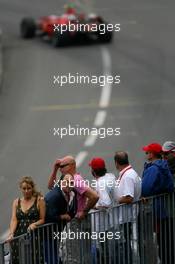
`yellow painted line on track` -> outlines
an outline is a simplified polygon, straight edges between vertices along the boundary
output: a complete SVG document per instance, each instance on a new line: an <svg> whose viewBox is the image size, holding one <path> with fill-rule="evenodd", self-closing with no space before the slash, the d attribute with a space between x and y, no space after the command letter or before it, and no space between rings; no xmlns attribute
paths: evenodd
<svg viewBox="0 0 175 264"><path fill-rule="evenodd" d="M99 107L98 104L99 103L90 103L88 104L78 104L60 105L48 105L34 106L30 107L30 110L36 112L52 111L71 110L91 109L95 109ZM168 104L175 103L175 100L173 99L168 100L164 100L150 99L149 102L147 101L142 102L143 98L139 99L141 100L123 99L121 99L111 102L108 107L111 108L118 107L137 106L141 105L142 106L146 105L163 104Z"/></svg>
<svg viewBox="0 0 175 264"><path fill-rule="evenodd" d="M92 109L90 108L94 109L98 108L98 103L94 104L90 103L91 104L81 104L59 105L53 105L37 106L31 107L30 110L33 111L37 112L38 111L49 111L66 110L71 110L88 109Z"/></svg>

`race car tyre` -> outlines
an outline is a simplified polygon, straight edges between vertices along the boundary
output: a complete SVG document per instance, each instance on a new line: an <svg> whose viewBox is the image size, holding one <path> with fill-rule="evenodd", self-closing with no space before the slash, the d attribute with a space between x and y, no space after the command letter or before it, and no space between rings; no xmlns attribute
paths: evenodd
<svg viewBox="0 0 175 264"><path fill-rule="evenodd" d="M98 38L100 42L104 43L108 43L112 41L113 33L113 32L107 30L107 24L105 28L105 33L103 34L100 33L102 32L98 32Z"/></svg>
<svg viewBox="0 0 175 264"><path fill-rule="evenodd" d="M108 43L112 41L112 35L113 37L112 32L107 32L104 34L99 34L99 41L104 43Z"/></svg>
<svg viewBox="0 0 175 264"><path fill-rule="evenodd" d="M60 32L54 32L52 38L52 45L55 47L62 47L68 45L70 39L69 38L69 33L66 31L61 34Z"/></svg>
<svg viewBox="0 0 175 264"><path fill-rule="evenodd" d="M96 37L97 35L98 40L103 43L107 43L112 41L113 33L114 32L108 31L108 23L101 18L103 17L97 16L95 17L94 15L94 18L90 17L88 19L88 23L96 24L98 25L102 24L105 25L105 33L103 34L99 31L101 30L97 31Z"/></svg>
<svg viewBox="0 0 175 264"><path fill-rule="evenodd" d="M33 38L35 37L36 29L36 25L34 19L30 18L24 18L24 20L23 18L21 22L20 29L21 37L24 38Z"/></svg>

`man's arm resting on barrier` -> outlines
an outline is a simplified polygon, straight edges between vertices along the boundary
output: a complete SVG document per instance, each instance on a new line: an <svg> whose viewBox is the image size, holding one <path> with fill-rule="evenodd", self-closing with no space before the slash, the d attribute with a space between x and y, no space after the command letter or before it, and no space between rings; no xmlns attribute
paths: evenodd
<svg viewBox="0 0 175 264"><path fill-rule="evenodd" d="M59 219L64 220L69 222L70 220L71 222L71 216L67 213L65 214L63 214L59 216Z"/></svg>
<svg viewBox="0 0 175 264"><path fill-rule="evenodd" d="M87 201L86 207L83 209L84 210L78 213L78 218L81 219L86 218L84 217L88 214L89 210L93 208L99 199L99 197L97 193L95 192L97 191L95 191L90 188L89 188L85 191L84 195L88 198Z"/></svg>
<svg viewBox="0 0 175 264"><path fill-rule="evenodd" d="M105 210L109 208L109 206L95 206L94 209L99 210L103 210L104 209Z"/></svg>
<svg viewBox="0 0 175 264"><path fill-rule="evenodd" d="M122 204L124 203L129 204L133 202L133 197L132 197L128 195L127 196L123 196L119 198L119 203Z"/></svg>

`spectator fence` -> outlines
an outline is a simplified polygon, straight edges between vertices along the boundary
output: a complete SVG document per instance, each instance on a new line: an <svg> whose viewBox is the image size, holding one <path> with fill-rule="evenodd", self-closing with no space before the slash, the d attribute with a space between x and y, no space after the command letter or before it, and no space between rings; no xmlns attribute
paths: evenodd
<svg viewBox="0 0 175 264"><path fill-rule="evenodd" d="M92 210L84 220L80 221L75 218L71 222L61 226L54 224L46 224L41 226L34 231L14 238L9 244L4 242L0 244L0 264L5 264L10 263L17 264L12 260L15 253L19 258L18 264L58 264L62 263L67 264L71 263L90 264L171 264L175 263L175 205L175 192L170 194L164 194L150 197L128 205L124 204L115 206L111 208L98 210ZM5 255L7 250L11 251L9 255ZM11 260L7 260L9 256Z"/></svg>

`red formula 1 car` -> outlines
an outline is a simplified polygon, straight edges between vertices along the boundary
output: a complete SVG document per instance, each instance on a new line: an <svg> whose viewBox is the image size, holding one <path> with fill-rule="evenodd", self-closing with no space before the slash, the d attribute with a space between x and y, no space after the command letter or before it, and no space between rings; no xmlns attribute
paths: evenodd
<svg viewBox="0 0 175 264"><path fill-rule="evenodd" d="M108 24L99 16L92 14L84 15L86 14L78 14L74 8L68 6L64 14L60 16L51 15L42 17L36 21L32 18L26 18L22 19L20 26L20 31L22 38L28 39L29 38L33 38L37 35L43 36L47 36L51 41L54 47L64 46L69 44L76 40L90 40L104 42L111 42L113 34L112 24Z"/></svg>

